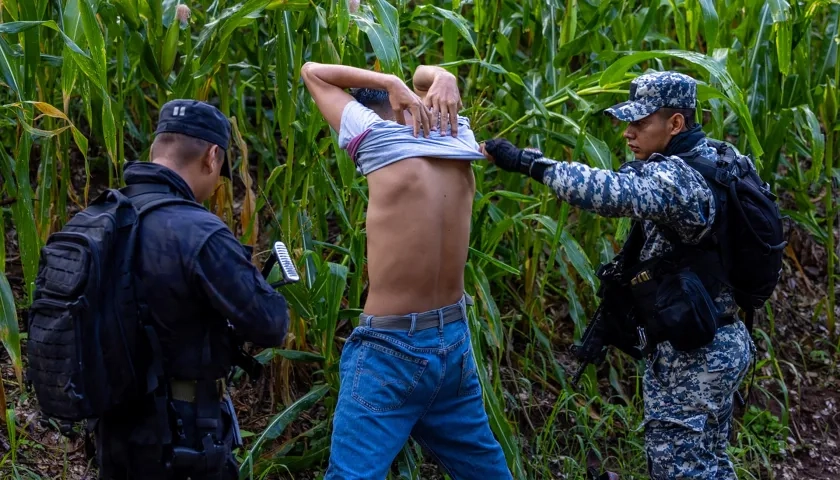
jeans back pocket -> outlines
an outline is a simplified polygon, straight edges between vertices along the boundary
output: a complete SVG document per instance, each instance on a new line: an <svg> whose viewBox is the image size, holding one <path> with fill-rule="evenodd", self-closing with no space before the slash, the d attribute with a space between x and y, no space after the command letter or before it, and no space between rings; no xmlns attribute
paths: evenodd
<svg viewBox="0 0 840 480"><path fill-rule="evenodd" d="M411 356L406 354L378 344L365 341L360 347L353 384L352 396L355 400L368 409L375 412L382 412L394 410L401 407L413 392L428 364L428 360Z"/></svg>

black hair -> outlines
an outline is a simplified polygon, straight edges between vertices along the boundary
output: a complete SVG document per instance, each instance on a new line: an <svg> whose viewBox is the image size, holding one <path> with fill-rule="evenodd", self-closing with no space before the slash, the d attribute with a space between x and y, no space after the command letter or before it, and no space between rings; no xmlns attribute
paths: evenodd
<svg viewBox="0 0 840 480"><path fill-rule="evenodd" d="M684 117L685 121L685 129L689 129L695 126L696 122L696 113L694 109L687 109L675 108L663 107L658 110L658 114L661 115L661 118L666 119L676 114L680 114Z"/></svg>
<svg viewBox="0 0 840 480"><path fill-rule="evenodd" d="M376 107L390 107L389 95L387 91L367 88L355 88L350 90L351 95L355 98L355 100L364 106L372 109Z"/></svg>
<svg viewBox="0 0 840 480"><path fill-rule="evenodd" d="M156 136L152 143L150 150L151 159L153 160L158 156L166 156L173 160L180 166L185 166L202 156L213 144L204 140L183 134L172 132L162 132ZM217 161L224 160L225 151L221 147L217 151Z"/></svg>

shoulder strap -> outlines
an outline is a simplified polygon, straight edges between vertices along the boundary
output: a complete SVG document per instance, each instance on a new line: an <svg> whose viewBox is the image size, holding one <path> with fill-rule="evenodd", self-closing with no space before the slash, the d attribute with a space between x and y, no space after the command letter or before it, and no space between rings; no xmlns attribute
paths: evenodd
<svg viewBox="0 0 840 480"><path fill-rule="evenodd" d="M203 205L195 201L185 198L169 186L162 184L146 183L129 185L119 190L128 198L138 211L139 214L142 215L162 206L176 204L186 205L204 209Z"/></svg>
<svg viewBox="0 0 840 480"><path fill-rule="evenodd" d="M145 334L151 356L149 368L146 374L147 393L156 392L156 401L161 402L162 391L167 388L162 360L162 349L156 332L152 325L148 323L148 317L149 311L146 292L142 280L136 277L136 254L139 232L142 226L142 216L162 206L178 204L204 208L199 203L181 197L171 187L161 184L146 183L129 185L115 192L124 197L136 210L136 216L125 246L127 255L126 266L133 276L134 298L142 328Z"/></svg>
<svg viewBox="0 0 840 480"><path fill-rule="evenodd" d="M630 231L621 252L623 254L625 271L629 267L638 263L639 262L641 250L644 244L643 222L639 220L636 220L632 223Z"/></svg>

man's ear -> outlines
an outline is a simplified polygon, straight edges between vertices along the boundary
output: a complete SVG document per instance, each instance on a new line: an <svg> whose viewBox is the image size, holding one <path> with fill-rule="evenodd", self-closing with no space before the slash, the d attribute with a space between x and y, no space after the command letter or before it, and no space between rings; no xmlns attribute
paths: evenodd
<svg viewBox="0 0 840 480"><path fill-rule="evenodd" d="M217 168L217 161L219 146L214 144L212 144L205 153L201 160L202 164L202 170L206 169L207 171L212 172Z"/></svg>
<svg viewBox="0 0 840 480"><path fill-rule="evenodd" d="M681 114L677 113L668 118L668 123L669 133L672 135L676 135L683 131L686 124L684 116Z"/></svg>

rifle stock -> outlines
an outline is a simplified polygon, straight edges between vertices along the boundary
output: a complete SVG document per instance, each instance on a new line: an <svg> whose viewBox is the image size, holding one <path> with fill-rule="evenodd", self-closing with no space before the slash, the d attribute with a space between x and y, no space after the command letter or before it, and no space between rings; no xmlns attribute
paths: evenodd
<svg viewBox="0 0 840 480"><path fill-rule="evenodd" d="M635 359L641 359L647 342L642 328L637 325L633 304L633 297L622 281L620 264L616 261L602 266L596 274L602 283L596 295L602 299L583 335L580 344L572 345L572 352L580 362L572 380L572 385L576 386L589 363L598 366L605 361L608 347L615 346Z"/></svg>

